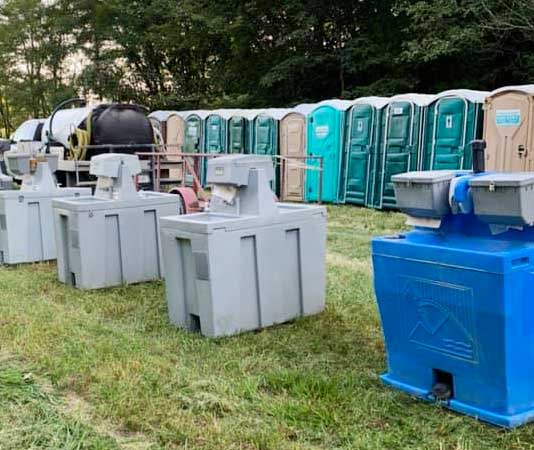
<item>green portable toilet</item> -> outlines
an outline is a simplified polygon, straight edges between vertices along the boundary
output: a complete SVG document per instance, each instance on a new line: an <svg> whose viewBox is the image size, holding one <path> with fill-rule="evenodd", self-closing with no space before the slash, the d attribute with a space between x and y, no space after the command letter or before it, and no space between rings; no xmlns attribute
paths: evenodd
<svg viewBox="0 0 534 450"><path fill-rule="evenodd" d="M215 110L210 112L205 119L204 124L204 152L209 153L216 153L214 154L226 153L227 137L227 121L223 114L223 112L219 110Z"/></svg>
<svg viewBox="0 0 534 450"><path fill-rule="evenodd" d="M382 116L389 99L384 97L364 97L356 100L348 112L347 121L347 133L344 165L345 169L344 181L345 179L344 202L360 205L367 205L370 200L372 189L372 180L377 169L378 153L379 147Z"/></svg>
<svg viewBox="0 0 534 450"><path fill-rule="evenodd" d="M245 110L235 110L230 116L228 120L228 134L227 138L228 142L228 153L237 153L239 154L248 153L248 136L249 122L246 116Z"/></svg>
<svg viewBox="0 0 534 450"><path fill-rule="evenodd" d="M423 153L424 131L425 118L427 107L434 99L433 95L413 94L402 94L390 98L382 116L381 124L382 130L376 171L373 175L371 182L373 186L369 205L378 208L392 209L396 207L395 195L391 177L396 174L417 170L421 167L421 158Z"/></svg>
<svg viewBox="0 0 534 450"><path fill-rule="evenodd" d="M203 148L203 153L214 154L219 154L226 153L227 137L227 125L226 114L221 110L213 110L215 111L210 111L204 120L204 130L203 137L204 141ZM207 159L203 159L201 164L202 168L202 184L204 187L207 168Z"/></svg>
<svg viewBox="0 0 534 450"><path fill-rule="evenodd" d="M313 170L307 170L305 186L305 201L318 201L320 196L321 201L334 203L341 202L344 189L341 188L344 173L342 167L345 132L346 113L355 102L340 99L323 101L317 104L315 109L308 115L307 132L307 156L319 156L323 157L322 189L319 189L319 171L312 168L319 167L319 161L315 159L308 159L307 164Z"/></svg>
<svg viewBox="0 0 534 450"><path fill-rule="evenodd" d="M204 121L210 113L209 111L200 110L198 111L194 111L184 112L183 115L185 122L184 140L183 149L183 153L202 153L204 150L204 136L205 126ZM201 179L202 175L202 169L203 163L201 158L188 158L188 162L193 166L196 160L199 165L199 173L197 174ZM186 184L191 185L193 180L190 174L186 174Z"/></svg>
<svg viewBox="0 0 534 450"><path fill-rule="evenodd" d="M252 126L250 136L251 140L250 153L252 154L265 155L276 155L278 151L278 138L277 121L268 110L261 110L254 117L250 119Z"/></svg>
<svg viewBox="0 0 534 450"><path fill-rule="evenodd" d="M435 99L429 104L426 119L424 151L421 170L460 169L472 169L472 157L469 143L475 139L481 139L483 128L483 114L482 107L489 92L462 89L460 90L449 90L436 95Z"/></svg>

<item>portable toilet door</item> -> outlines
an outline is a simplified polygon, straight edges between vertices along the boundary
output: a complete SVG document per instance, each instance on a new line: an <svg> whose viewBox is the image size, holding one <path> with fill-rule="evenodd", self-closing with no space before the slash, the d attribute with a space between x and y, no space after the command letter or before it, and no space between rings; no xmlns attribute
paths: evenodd
<svg viewBox="0 0 534 450"><path fill-rule="evenodd" d="M207 116L204 122L204 153L213 154L223 154L227 152L227 116L225 111L221 110L215 110ZM204 186L207 173L207 163L208 159L204 159L202 166L202 183Z"/></svg>
<svg viewBox="0 0 534 450"><path fill-rule="evenodd" d="M482 91L464 90L451 90L440 93L435 98L428 106L426 117L426 124L425 139L421 170L461 169L468 170L472 168L472 156L469 143L473 140L481 138L482 134L483 115L482 108L485 99L489 93Z"/></svg>
<svg viewBox="0 0 534 450"><path fill-rule="evenodd" d="M377 208L396 208L395 195L391 177L396 174L420 169L424 134L424 122L427 106L435 96L419 94L403 94L390 98L382 118L383 129L379 152L378 169L374 175L371 205Z"/></svg>
<svg viewBox="0 0 534 450"><path fill-rule="evenodd" d="M486 170L495 171L534 171L533 157L534 145L534 85L504 87L496 90L489 94L485 101L484 110L485 115L484 120L483 135L487 144L486 153Z"/></svg>
<svg viewBox="0 0 534 450"><path fill-rule="evenodd" d="M280 194L280 168L279 161L276 157L279 153L279 119L289 111L284 109L273 109L263 110L253 121L253 129L251 153L259 155L270 156L272 157L273 164L275 164L275 178L271 185L274 192L278 195Z"/></svg>
<svg viewBox="0 0 534 450"><path fill-rule="evenodd" d="M217 154L226 152L226 121L218 111L214 111L208 115L205 120L205 130L204 137L205 135L204 151L207 153L213 153Z"/></svg>
<svg viewBox="0 0 534 450"><path fill-rule="evenodd" d="M376 171L377 157L379 145L381 116L384 108L388 104L388 99L384 97L364 97L356 100L348 113L347 122L348 129L347 134L345 156L345 179L344 200L348 204L367 205L370 201L372 186L371 180Z"/></svg>
<svg viewBox="0 0 534 450"><path fill-rule="evenodd" d="M228 153L241 154L248 153L248 120L245 116L242 110L238 110L231 114L231 115L228 119L228 130L227 134L228 146Z"/></svg>
<svg viewBox="0 0 534 450"><path fill-rule="evenodd" d="M320 200L324 202L336 203L340 201L341 191L341 177L342 158L345 129L345 112L353 105L353 101L339 100L331 100L318 103L316 108L308 115L307 128L307 155L322 157L323 166L322 177L319 174L319 160L310 157L306 163L311 169L307 170L305 184L305 201L316 201ZM321 188L319 184L320 177L322 179Z"/></svg>
<svg viewBox="0 0 534 450"><path fill-rule="evenodd" d="M294 110L285 110L286 112L280 117L279 124L279 151L284 160L281 164L283 171L281 175L281 183L280 196L282 200L295 201L303 201L304 197L305 165L306 143L306 116Z"/></svg>
<svg viewBox="0 0 534 450"><path fill-rule="evenodd" d="M259 155L268 155L273 156L278 153L278 125L277 120L273 117L267 111L258 115L253 122L253 144L251 149L251 153Z"/></svg>
<svg viewBox="0 0 534 450"><path fill-rule="evenodd" d="M180 113L176 112L172 112L168 117L166 121L166 132L165 137L166 151L169 153L179 153L183 151L184 144L186 123L183 117Z"/></svg>
<svg viewBox="0 0 534 450"><path fill-rule="evenodd" d="M204 145L204 120L210 112L204 111L191 111L185 117L185 127L183 153L202 153ZM196 162L197 176L201 177L203 164L201 158L195 157L197 158L188 158L187 160L190 166L194 167ZM193 179L190 174L186 174L186 184L190 185L193 183Z"/></svg>

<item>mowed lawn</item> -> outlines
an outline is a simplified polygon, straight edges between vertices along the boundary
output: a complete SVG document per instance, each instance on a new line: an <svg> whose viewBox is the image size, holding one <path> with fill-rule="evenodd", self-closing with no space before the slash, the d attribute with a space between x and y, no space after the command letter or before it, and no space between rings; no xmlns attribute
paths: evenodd
<svg viewBox="0 0 534 450"><path fill-rule="evenodd" d="M175 328L168 324L163 282L91 292L81 292L57 283L54 263L0 268L0 450L52 449L202 449L211 450L354 449L423 450L534 449L534 424L509 433L412 398L381 386L378 376L385 368L384 346L373 293L369 241L373 235L394 233L404 228L404 216L345 206L329 208L327 309L323 314L257 332L214 341Z"/></svg>

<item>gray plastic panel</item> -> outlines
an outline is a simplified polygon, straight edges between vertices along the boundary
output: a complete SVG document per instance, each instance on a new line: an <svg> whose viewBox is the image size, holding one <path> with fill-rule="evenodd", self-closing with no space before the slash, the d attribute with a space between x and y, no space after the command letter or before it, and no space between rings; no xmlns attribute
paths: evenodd
<svg viewBox="0 0 534 450"><path fill-rule="evenodd" d="M419 172L410 172L393 176L392 179L395 191L397 206L401 211L411 216L425 218L440 219L451 212L449 201L449 189L451 180L459 174L464 172L452 171L421 171Z"/></svg>
<svg viewBox="0 0 534 450"><path fill-rule="evenodd" d="M244 217L250 227L228 229L222 228L206 235L203 223L198 224L198 232L192 231L193 225L188 222L184 230L180 230L180 220L188 217L165 218L161 225L161 237L164 260L166 291L170 319L173 324L210 337L226 336L257 329L288 321L300 316L319 313L324 309L326 280L325 273L326 211L323 207L305 208L306 213L286 214L280 219L269 221L257 217L255 223Z"/></svg>
<svg viewBox="0 0 534 450"><path fill-rule="evenodd" d="M436 170L434 171L418 171L408 172L400 174L394 175L391 178L393 182L410 184L415 183L429 184L436 183L443 181L451 180L452 178L456 177L459 172L451 170Z"/></svg>
<svg viewBox="0 0 534 450"><path fill-rule="evenodd" d="M54 198L71 197L90 194L90 188L59 188L52 192L29 192L17 190L0 191L0 251L3 255L3 264L14 264L35 262L56 259L56 244L54 236L54 220L52 202Z"/></svg>
<svg viewBox="0 0 534 450"><path fill-rule="evenodd" d="M162 216L171 216L181 213L179 196L168 194L152 195L126 200L106 200L96 199L93 203L86 200L93 197L84 197L64 201L54 200L55 229L58 257L58 277L61 282L83 289L93 289L154 280L162 277L163 273L159 232L159 221Z"/></svg>
<svg viewBox="0 0 534 450"><path fill-rule="evenodd" d="M534 224L534 174L521 172L515 173L502 173L490 174L474 178L470 182L475 214L482 220L490 224L516 226L530 225Z"/></svg>
<svg viewBox="0 0 534 450"><path fill-rule="evenodd" d="M470 181L470 186L475 186L479 187L486 186L486 187L493 186L503 186L514 187L534 185L534 173L530 172L512 172L508 173L498 173L482 175L474 178Z"/></svg>

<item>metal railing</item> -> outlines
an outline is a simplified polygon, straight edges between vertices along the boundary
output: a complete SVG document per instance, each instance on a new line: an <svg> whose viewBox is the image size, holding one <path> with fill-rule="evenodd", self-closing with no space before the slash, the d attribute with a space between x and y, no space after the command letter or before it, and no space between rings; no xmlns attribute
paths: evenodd
<svg viewBox="0 0 534 450"><path fill-rule="evenodd" d="M191 176L193 188L198 195L206 196L200 178L202 159L210 159L228 155L227 153L194 153L168 150L174 148L181 148L182 144L100 144L85 146L85 150L106 150L111 153L115 150L134 150L138 149L143 150L149 149L153 151L139 151L134 153L142 160L148 160L149 170L151 177L151 186L154 191L160 191L162 179L161 174L163 166L179 166L183 167L181 179L177 181L183 188L186 184L186 177ZM317 203L322 203L323 177L324 160L322 156L309 155L297 156L286 156L274 155L273 159L280 168L280 183L282 199L286 184L287 169L293 166L304 171L318 171ZM74 171L76 186L93 186L94 182L82 181L80 173L89 171L89 161L77 160L70 160L73 164ZM314 164L306 164L310 161L318 161ZM304 175L302 179L304 185Z"/></svg>

